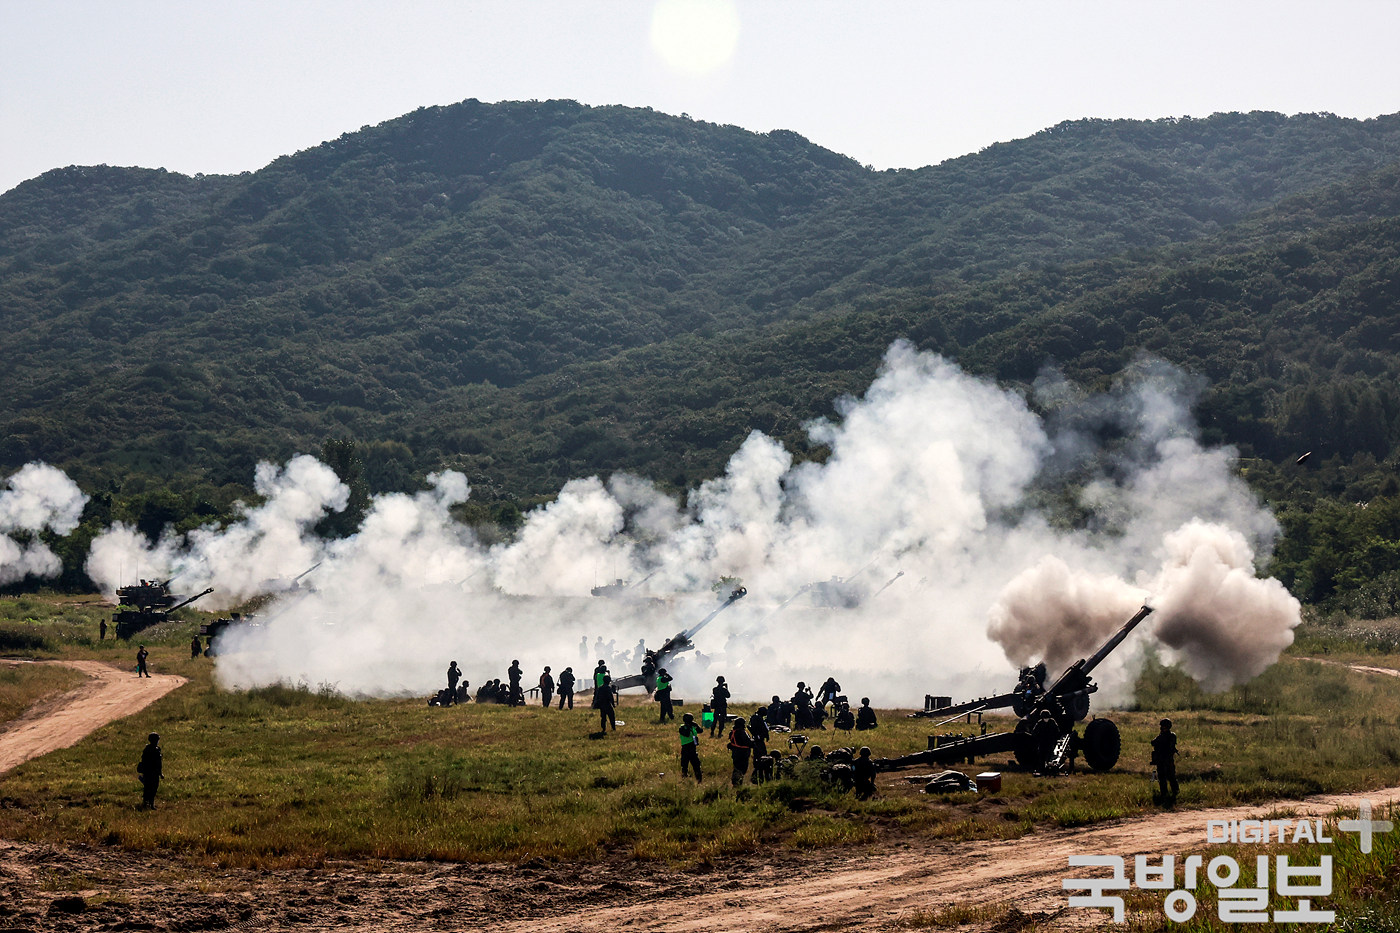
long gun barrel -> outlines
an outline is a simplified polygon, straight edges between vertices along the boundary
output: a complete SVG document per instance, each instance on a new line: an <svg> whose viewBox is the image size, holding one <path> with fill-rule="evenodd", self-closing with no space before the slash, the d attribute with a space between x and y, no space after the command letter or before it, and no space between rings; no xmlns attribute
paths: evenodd
<svg viewBox="0 0 1400 933"><path fill-rule="evenodd" d="M904 575L904 571L901 570L897 572L895 576L885 583L871 598L877 597L892 585L896 581Z"/></svg>
<svg viewBox="0 0 1400 933"><path fill-rule="evenodd" d="M645 685L650 690L655 671L661 667L674 655L691 647L691 637L699 631L722 612L747 594L747 590L741 586L732 591L729 597L698 623L674 636L665 643L653 654L649 652L648 665L643 667L643 673L630 675L614 680L613 684L618 689L626 689L632 687Z"/></svg>
<svg viewBox="0 0 1400 933"><path fill-rule="evenodd" d="M747 594L747 589L741 586L736 588L724 602L712 611L698 623L682 633L681 637L688 641L722 612Z"/></svg>
<svg viewBox="0 0 1400 933"><path fill-rule="evenodd" d="M295 584L320 566L323 561L318 561L305 571L293 578L292 583Z"/></svg>
<svg viewBox="0 0 1400 933"><path fill-rule="evenodd" d="M1127 636L1138 625L1154 610L1150 606L1145 605L1111 637L1089 659L1081 659L1064 672L1046 692L1047 696L1057 696L1064 692L1081 689L1088 680L1088 676Z"/></svg>
<svg viewBox="0 0 1400 933"><path fill-rule="evenodd" d="M184 607L207 594L212 593L214 588L210 587L200 593L194 595L171 607L165 612L170 613Z"/></svg>

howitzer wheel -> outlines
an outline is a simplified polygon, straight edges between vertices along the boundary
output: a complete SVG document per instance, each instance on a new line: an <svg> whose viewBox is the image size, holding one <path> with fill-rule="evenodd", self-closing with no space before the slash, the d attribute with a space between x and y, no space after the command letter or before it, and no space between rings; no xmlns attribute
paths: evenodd
<svg viewBox="0 0 1400 933"><path fill-rule="evenodd" d="M1118 728L1110 719L1093 719L1085 726L1082 746L1086 763L1095 771L1102 772L1112 769L1119 758L1121 750L1121 739Z"/></svg>

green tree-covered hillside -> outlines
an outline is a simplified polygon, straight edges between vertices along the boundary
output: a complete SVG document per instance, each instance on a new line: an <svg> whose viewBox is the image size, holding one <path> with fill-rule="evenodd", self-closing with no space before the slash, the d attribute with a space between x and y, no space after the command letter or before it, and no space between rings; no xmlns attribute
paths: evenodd
<svg viewBox="0 0 1400 933"><path fill-rule="evenodd" d="M775 434L804 456L801 423L867 382L889 342L902 337L1008 383L1028 383L1051 363L1085 386L1101 386L1144 352L1166 359L1207 380L1198 410L1211 440L1237 444L1260 491L1286 505L1386 493L1400 434L1400 256L1400 114L1362 122L1327 115L1221 114L1202 119L1070 122L933 167L876 173L787 131L758 134L643 110L559 102L466 103L417 111L236 176L188 178L159 170L95 167L55 169L0 196L1 467L46 459L100 493L93 508L155 524L217 515L248 481L254 463L352 438L371 490L411 487L432 469L464 469L485 503L535 501L575 475L629 469L681 488L713 474L752 428ZM1282 468L1306 448L1321 466L1305 476Z"/></svg>

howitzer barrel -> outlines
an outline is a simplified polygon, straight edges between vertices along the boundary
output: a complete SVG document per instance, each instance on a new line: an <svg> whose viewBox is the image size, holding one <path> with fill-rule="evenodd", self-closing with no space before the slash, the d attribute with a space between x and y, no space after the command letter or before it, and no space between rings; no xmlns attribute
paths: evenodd
<svg viewBox="0 0 1400 933"><path fill-rule="evenodd" d="M1149 606L1145 605L1111 637L1088 659L1081 659L1064 672L1046 692L1047 696L1057 696L1066 691L1079 689L1088 682L1088 675L1100 663L1120 644L1135 627L1154 610Z"/></svg>
<svg viewBox="0 0 1400 933"><path fill-rule="evenodd" d="M682 633L683 637L688 640L716 617L725 609L736 602L747 594L747 589L741 586L734 590L724 603L718 606L696 625Z"/></svg>
<svg viewBox="0 0 1400 933"><path fill-rule="evenodd" d="M205 595L213 592L213 588L211 587L203 591L190 597L166 610L169 613L184 607Z"/></svg>
<svg viewBox="0 0 1400 933"><path fill-rule="evenodd" d="M943 707L919 711L909 714L909 718L942 718L946 717L957 718L968 713L980 712L1011 707L1017 696L1017 693L1008 693Z"/></svg>
<svg viewBox="0 0 1400 933"><path fill-rule="evenodd" d="M319 567L323 561L318 561L309 568L293 578L292 582L296 583Z"/></svg>
<svg viewBox="0 0 1400 933"><path fill-rule="evenodd" d="M1083 670L1085 674L1089 673L1113 651L1114 651L1133 629L1153 611L1152 607L1145 605L1139 609L1137 613L1120 628L1097 652L1084 662Z"/></svg>

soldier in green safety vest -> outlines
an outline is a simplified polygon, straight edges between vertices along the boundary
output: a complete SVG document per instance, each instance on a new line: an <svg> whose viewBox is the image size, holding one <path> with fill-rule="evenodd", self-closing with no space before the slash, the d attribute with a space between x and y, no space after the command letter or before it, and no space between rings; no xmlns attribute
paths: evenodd
<svg viewBox="0 0 1400 933"><path fill-rule="evenodd" d="M672 703L671 678L664 668L657 671L655 696L661 705L660 714L660 722L674 721L674 715Z"/></svg>
<svg viewBox="0 0 1400 933"><path fill-rule="evenodd" d="M695 722L692 714L686 713L683 717L683 724L678 728L681 745L681 770L682 778L686 778L688 769L693 764L697 784L702 781L701 764L698 754L698 738L702 730Z"/></svg>

